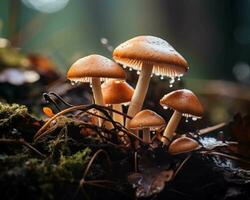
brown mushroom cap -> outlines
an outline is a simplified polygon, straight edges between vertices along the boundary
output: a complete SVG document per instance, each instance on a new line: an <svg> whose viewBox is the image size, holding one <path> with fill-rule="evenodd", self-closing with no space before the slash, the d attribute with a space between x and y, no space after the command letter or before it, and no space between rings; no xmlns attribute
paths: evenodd
<svg viewBox="0 0 250 200"><path fill-rule="evenodd" d="M103 56L94 54L82 58L77 60L69 69L67 74L67 78L72 81L89 82L90 82L92 77L96 77L101 78L101 80L108 78L110 78L125 79L126 77L124 70L116 63L109 59Z"/></svg>
<svg viewBox="0 0 250 200"><path fill-rule="evenodd" d="M132 120L130 121L129 126L130 129L135 129L140 130L145 128L149 128L152 130L154 130L160 128L165 125L165 120L159 115L153 111L149 110L142 110L134 116Z"/></svg>
<svg viewBox="0 0 250 200"><path fill-rule="evenodd" d="M119 63L123 64L123 65L132 67L133 69L140 70L144 63L150 64L153 68L153 73L157 75L165 75L171 77L181 76L188 70L188 66L187 62L169 43L162 39L157 37L151 36L138 36L131 39L119 45L113 52L113 59Z"/></svg>
<svg viewBox="0 0 250 200"><path fill-rule="evenodd" d="M103 96L104 104L117 104L130 102L133 94L134 93L134 89L126 82L121 80L110 79L112 80L106 81L106 82L102 84L102 92Z"/></svg>
<svg viewBox="0 0 250 200"><path fill-rule="evenodd" d="M200 102L197 97L196 97L192 91L185 89L181 89L169 93L165 95L164 96L160 101L160 103L162 106L166 106L178 111L178 112L189 115L197 117L201 117L203 115L204 111L204 110Z"/></svg>
<svg viewBox="0 0 250 200"><path fill-rule="evenodd" d="M189 152L197 149L199 146L198 142L193 139L186 137L182 137L178 138L171 143L168 150L170 154L177 154Z"/></svg>

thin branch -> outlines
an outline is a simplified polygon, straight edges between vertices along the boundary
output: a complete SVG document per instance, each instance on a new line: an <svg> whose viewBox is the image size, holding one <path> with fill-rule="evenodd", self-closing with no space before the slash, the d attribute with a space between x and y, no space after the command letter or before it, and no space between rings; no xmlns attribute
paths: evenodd
<svg viewBox="0 0 250 200"><path fill-rule="evenodd" d="M85 180L85 178L90 168L95 160L99 154L104 154L107 160L110 167L111 169L111 161L107 152L101 149L97 151L92 157L88 164L82 177L82 180Z"/></svg>
<svg viewBox="0 0 250 200"><path fill-rule="evenodd" d="M220 152L212 151L200 151L199 153L206 155L212 155L223 156L223 157L238 161L243 162L250 164L250 160L243 159L238 157L226 154Z"/></svg>
<svg viewBox="0 0 250 200"><path fill-rule="evenodd" d="M226 126L226 123L224 122L213 126L202 129L199 130L197 134L200 135L201 135L214 131L218 129L220 129L225 126Z"/></svg>
<svg viewBox="0 0 250 200"><path fill-rule="evenodd" d="M0 144L18 144L23 145L27 147L31 150L35 152L42 157L46 158L44 157L47 157L38 150L23 139L17 139L19 140L11 139L0 139Z"/></svg>
<svg viewBox="0 0 250 200"><path fill-rule="evenodd" d="M173 176L173 180L179 172L187 161L189 160L192 154L191 154L187 156L182 162L175 172Z"/></svg>

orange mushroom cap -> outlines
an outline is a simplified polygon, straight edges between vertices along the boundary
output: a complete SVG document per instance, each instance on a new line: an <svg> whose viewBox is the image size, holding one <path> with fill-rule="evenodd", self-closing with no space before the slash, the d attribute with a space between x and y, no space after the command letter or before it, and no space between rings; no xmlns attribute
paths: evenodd
<svg viewBox="0 0 250 200"><path fill-rule="evenodd" d="M198 142L196 140L183 136L185 137L182 137L178 138L171 143L168 150L170 154L177 154L189 152L197 149L199 146Z"/></svg>
<svg viewBox="0 0 250 200"><path fill-rule="evenodd" d="M171 77L181 76L188 70L188 66L187 62L169 43L162 39L157 37L151 36L138 36L131 39L119 45L113 52L113 59L118 62L126 66L129 66L136 70L140 70L144 63L150 64L153 68L153 73L157 75L165 75Z"/></svg>
<svg viewBox="0 0 250 200"><path fill-rule="evenodd" d="M72 65L68 71L67 76L68 79L72 81L89 82L90 82L92 77L97 77L102 79L100 80L106 80L104 79L110 78L125 79L126 77L124 70L120 67L120 65L109 59L103 56L94 54L79 59L74 63Z"/></svg>
<svg viewBox="0 0 250 200"><path fill-rule="evenodd" d="M134 89L126 82L122 80L118 80L112 79L102 84L102 92L103 96L104 104L117 104L130 102L134 92Z"/></svg>
<svg viewBox="0 0 250 200"><path fill-rule="evenodd" d="M189 115L197 117L201 117L203 115L204 111L203 107L198 99L192 91L185 89L181 89L169 93L165 95L164 96L160 101L160 103L162 106L166 106L178 111L178 112Z"/></svg>
<svg viewBox="0 0 250 200"><path fill-rule="evenodd" d="M129 126L130 129L135 129L140 130L146 128L150 128L151 130L155 130L159 128L160 128L165 125L165 120L159 115L153 111L149 110L142 110L134 116L132 120L130 121Z"/></svg>

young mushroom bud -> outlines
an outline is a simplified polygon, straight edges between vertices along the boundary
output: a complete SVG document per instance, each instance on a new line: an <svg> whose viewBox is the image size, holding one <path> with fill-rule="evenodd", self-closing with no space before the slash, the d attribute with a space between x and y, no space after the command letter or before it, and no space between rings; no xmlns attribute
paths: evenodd
<svg viewBox="0 0 250 200"><path fill-rule="evenodd" d="M159 115L153 111L149 110L142 110L134 116L132 120L130 121L129 126L130 129L139 130L143 130L143 141L146 143L151 143L151 140L150 131L154 131L164 126L165 126L165 120Z"/></svg>
<svg viewBox="0 0 250 200"><path fill-rule="evenodd" d="M172 142L169 146L168 152L171 154L175 155L178 154L190 152L196 150L200 147L198 142L195 140L185 136L183 137L178 138Z"/></svg>
<svg viewBox="0 0 250 200"><path fill-rule="evenodd" d="M111 79L108 81L107 81L101 85L103 96L104 104L108 104L113 106L113 109L123 113L122 105L124 105L128 104L131 100L134 90L127 82L121 80ZM121 115L117 113L113 112L113 120L120 123L120 124L124 125L124 117Z"/></svg>
<svg viewBox="0 0 250 200"><path fill-rule="evenodd" d="M195 119L199 118L203 115L204 111L202 106L200 102L196 96L190 90L184 89L180 89L182 90L177 90L169 93L164 96L160 101L160 103L163 107L167 107L172 109L175 111L174 112L164 131L162 139L162 141L164 145L168 145L169 143L172 139L174 133L182 117L183 116L188 117L192 117Z"/></svg>
<svg viewBox="0 0 250 200"><path fill-rule="evenodd" d="M113 59L117 62L123 64L124 67L129 67L139 71L140 75L128 110L128 115L133 117L141 110L148 88L150 80L152 74L160 75L161 77L166 76L170 77L172 81L177 77L181 77L188 69L187 62L169 43L162 39L157 37L151 36L138 36L119 45L113 52ZM126 120L126 127L128 126L129 120Z"/></svg>

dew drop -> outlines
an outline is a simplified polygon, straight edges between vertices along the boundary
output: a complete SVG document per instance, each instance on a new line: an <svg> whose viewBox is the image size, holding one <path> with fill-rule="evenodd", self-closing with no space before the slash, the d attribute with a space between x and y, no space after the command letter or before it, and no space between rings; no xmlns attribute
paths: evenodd
<svg viewBox="0 0 250 200"><path fill-rule="evenodd" d="M71 85L75 85L75 82L73 81L71 81Z"/></svg>
<svg viewBox="0 0 250 200"><path fill-rule="evenodd" d="M132 68L129 68L129 71L132 71Z"/></svg>
<svg viewBox="0 0 250 200"><path fill-rule="evenodd" d="M150 77L153 77L153 75L152 73Z"/></svg>
<svg viewBox="0 0 250 200"><path fill-rule="evenodd" d="M92 88L92 84L90 82L90 88Z"/></svg>
<svg viewBox="0 0 250 200"><path fill-rule="evenodd" d="M164 76L161 76L160 79L163 80L164 78Z"/></svg>
<svg viewBox="0 0 250 200"><path fill-rule="evenodd" d="M171 77L170 82L169 80L170 84L173 84L175 82L175 78L173 77Z"/></svg>
<svg viewBox="0 0 250 200"><path fill-rule="evenodd" d="M197 120L197 117L192 117L192 120L195 121Z"/></svg>
<svg viewBox="0 0 250 200"><path fill-rule="evenodd" d="M125 65L123 65L124 70L127 66Z"/></svg>
<svg viewBox="0 0 250 200"><path fill-rule="evenodd" d="M169 87L172 88L173 86L173 84L170 84Z"/></svg>
<svg viewBox="0 0 250 200"><path fill-rule="evenodd" d="M188 118L187 116L185 122L188 123Z"/></svg>
<svg viewBox="0 0 250 200"><path fill-rule="evenodd" d="M167 106L163 106L163 109L168 109L168 107Z"/></svg>
<svg viewBox="0 0 250 200"><path fill-rule="evenodd" d="M179 82L181 79L181 77L179 75L177 79Z"/></svg>

